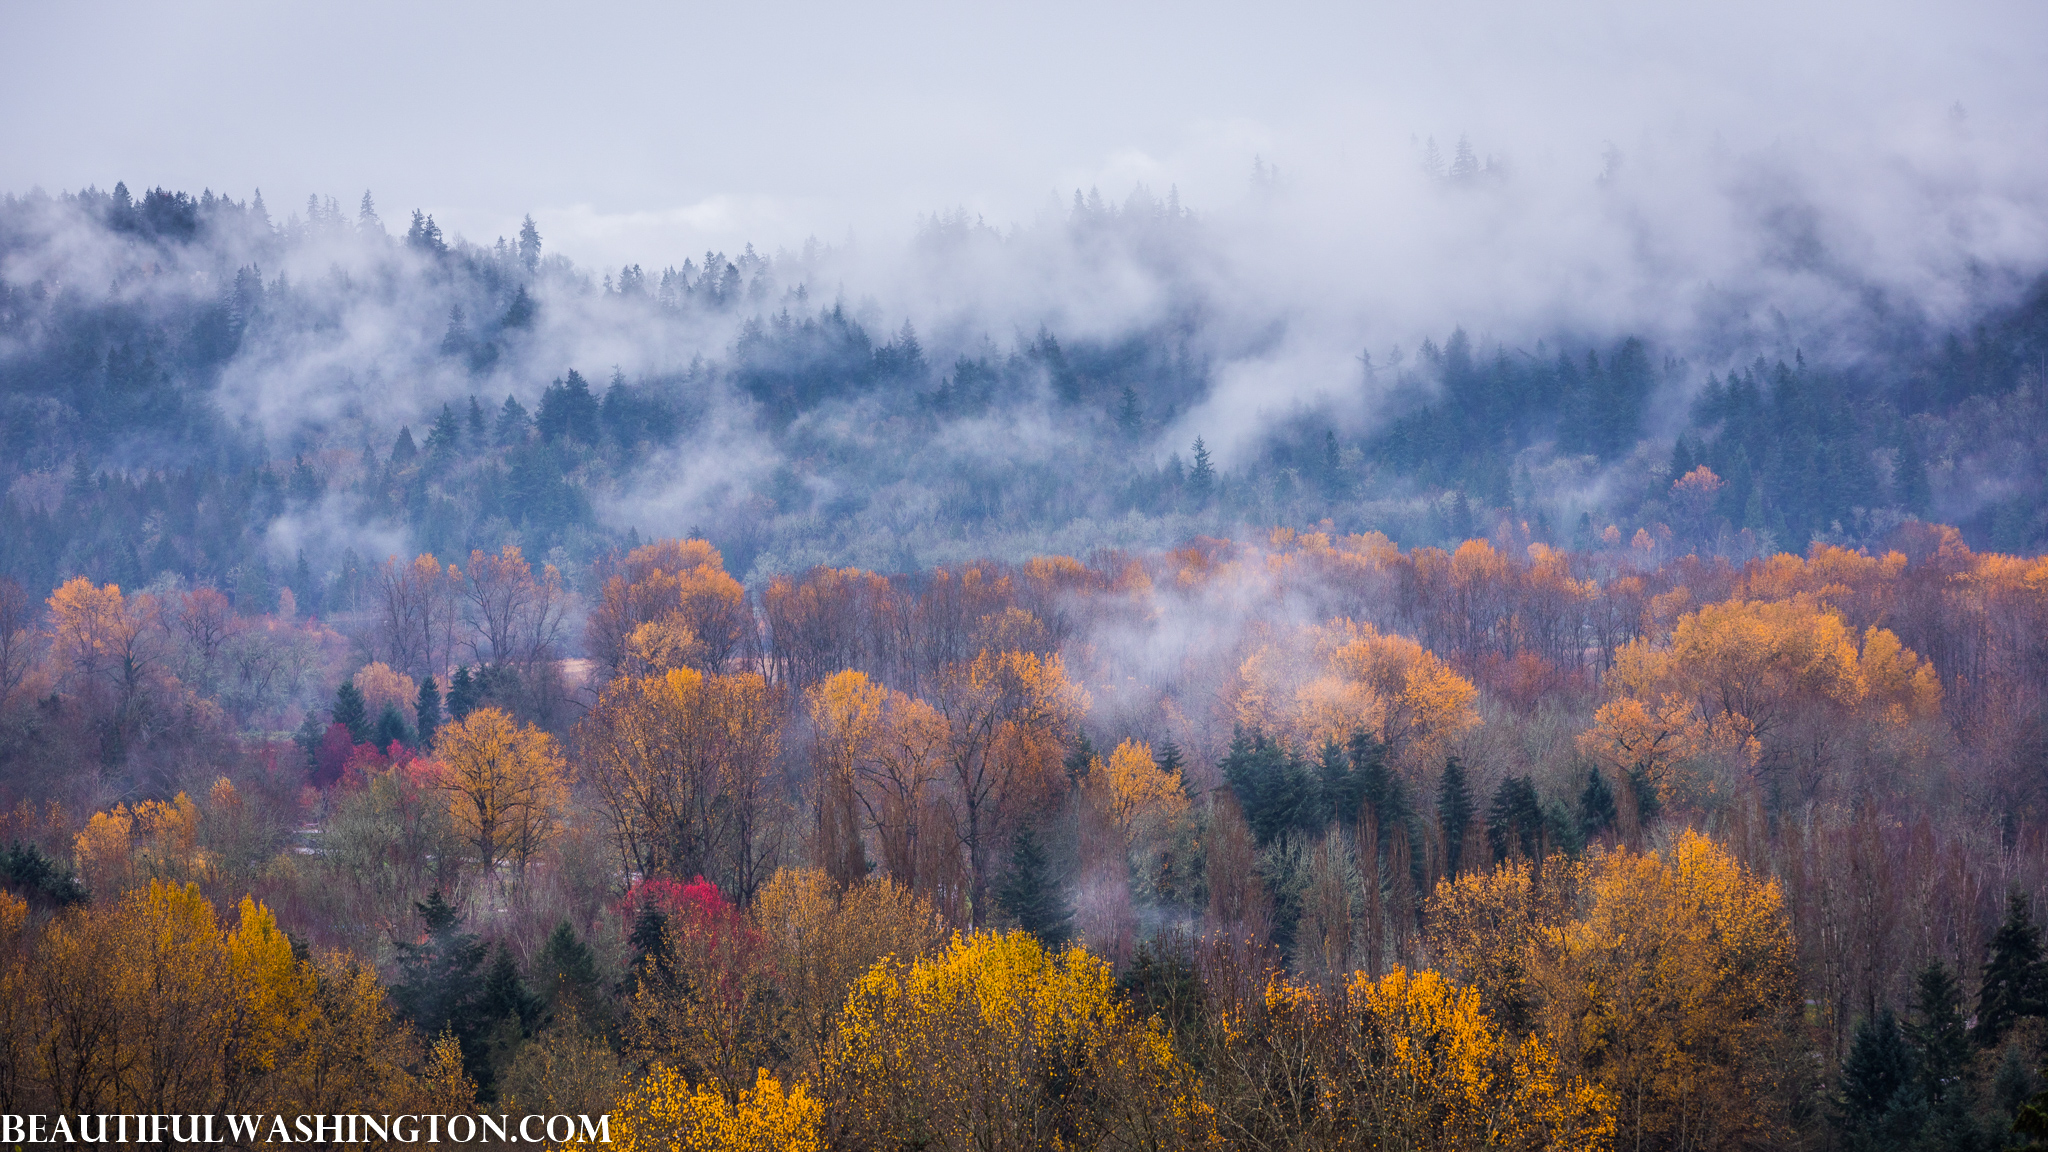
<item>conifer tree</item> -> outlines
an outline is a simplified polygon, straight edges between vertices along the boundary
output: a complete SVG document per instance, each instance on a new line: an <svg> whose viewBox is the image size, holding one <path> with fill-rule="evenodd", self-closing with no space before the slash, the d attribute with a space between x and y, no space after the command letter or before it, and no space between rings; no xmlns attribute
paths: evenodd
<svg viewBox="0 0 2048 1152"><path fill-rule="evenodd" d="M1017 920L1020 927L1034 935L1048 949L1057 948L1067 938L1071 912L1032 829L1020 829L1014 840L1009 872L998 894L999 905Z"/></svg>
<svg viewBox="0 0 2048 1152"><path fill-rule="evenodd" d="M1333 739L1325 739L1319 765L1319 800L1316 823L1326 825L1331 821L1355 817L1361 782L1355 774L1343 748Z"/></svg>
<svg viewBox="0 0 2048 1152"><path fill-rule="evenodd" d="M1970 1074L1972 1047L1962 1007L1962 991L1952 972L1939 960L1932 960L1916 974L1915 1020L1904 1029L1914 1049L1921 1093L1928 1102L1931 1145L1937 1149L1961 1149L1975 1146L1973 1115L1974 1097Z"/></svg>
<svg viewBox="0 0 2048 1152"><path fill-rule="evenodd" d="M453 675L446 703L448 717L459 724L479 705L480 695L477 684L468 665L460 665Z"/></svg>
<svg viewBox="0 0 2048 1152"><path fill-rule="evenodd" d="M413 733L395 704L387 703L381 711L373 735L373 742L379 749L388 749L392 743L411 744L415 741Z"/></svg>
<svg viewBox="0 0 2048 1152"><path fill-rule="evenodd" d="M464 1045L465 1057L478 1050L480 1015L477 1009L484 987L478 970L485 960L487 949L475 936L461 931L462 916L436 889L425 902L414 905L426 934L419 942L396 942L400 979L389 989L394 1003L425 1035L436 1036L451 1028Z"/></svg>
<svg viewBox="0 0 2048 1152"><path fill-rule="evenodd" d="M335 723L343 725L348 731L352 741L357 744L368 742L371 732L366 703L360 691L352 681L345 679L337 688L335 702L331 709L331 715Z"/></svg>
<svg viewBox="0 0 2048 1152"><path fill-rule="evenodd" d="M600 977L595 952L580 938L566 919L559 922L548 938L537 961L536 982L543 1001L552 1009L568 1008L588 1023L596 1024L602 1004Z"/></svg>
<svg viewBox="0 0 2048 1152"><path fill-rule="evenodd" d="M429 432L426 446L430 457L438 463L443 462L453 454L459 442L459 425L451 405L444 404Z"/></svg>
<svg viewBox="0 0 2048 1152"><path fill-rule="evenodd" d="M1614 825L1619 815L1615 795L1597 766L1588 770L1588 781L1578 800L1578 817L1582 836L1589 839Z"/></svg>
<svg viewBox="0 0 2048 1152"><path fill-rule="evenodd" d="M1183 766L1183 755L1177 744L1169 739L1158 744L1155 754L1155 763L1161 772L1170 775L1180 771Z"/></svg>
<svg viewBox="0 0 2048 1152"><path fill-rule="evenodd" d="M381 237L386 235L384 226L375 208L371 192L366 190L361 199L356 227L359 232L367 236L372 234Z"/></svg>
<svg viewBox="0 0 2048 1152"><path fill-rule="evenodd" d="M1496 863L1518 853L1525 859L1541 859L1544 817L1540 800L1529 777L1508 776L1497 789L1488 809L1487 834Z"/></svg>
<svg viewBox="0 0 2048 1152"><path fill-rule="evenodd" d="M1450 757L1446 761L1440 780L1438 792L1438 820L1444 846L1446 875L1455 877L1460 870L1464 834L1477 808L1468 788L1466 774L1458 758Z"/></svg>
<svg viewBox="0 0 2048 1152"><path fill-rule="evenodd" d="M1994 935L1982 974L1975 1037L1980 1047L1995 1047L2020 1018L2042 1015L2044 1008L2044 981L2048 971L2043 968L2041 931L2031 920L2026 897L2016 889L2009 893L2006 918Z"/></svg>
<svg viewBox="0 0 2048 1152"><path fill-rule="evenodd" d="M1925 1124L1925 1101L1920 1094L1914 1058L1891 1011L1886 1009L1877 1016L1859 1021L1850 1052L1842 1064L1837 1122L1849 1149L1876 1151L1908 1147Z"/></svg>
<svg viewBox="0 0 2048 1152"><path fill-rule="evenodd" d="M1078 787L1086 780L1096 755L1092 742L1085 729L1079 731L1078 738L1072 748L1064 759L1063 767L1071 787Z"/></svg>
<svg viewBox="0 0 2048 1152"><path fill-rule="evenodd" d="M1383 830L1391 829L1393 823L1405 823L1412 815L1402 780L1391 771L1387 763L1387 746L1371 733L1357 731L1350 738L1347 749L1357 781L1359 800L1370 804Z"/></svg>
<svg viewBox="0 0 2048 1152"><path fill-rule="evenodd" d="M651 959L660 964L665 954L664 938L668 919L652 900L642 900L628 938L628 943L634 953L633 971L638 974Z"/></svg>
<svg viewBox="0 0 2048 1152"><path fill-rule="evenodd" d="M1636 807L1639 824L1647 825L1660 814L1662 801L1655 782L1650 776L1647 765L1638 764L1629 770L1629 783Z"/></svg>
<svg viewBox="0 0 2048 1152"><path fill-rule="evenodd" d="M529 272L536 269L540 255L542 238L532 217L529 213L524 217L518 236L518 252L520 261Z"/></svg>
<svg viewBox="0 0 2048 1152"><path fill-rule="evenodd" d="M500 327L512 330L523 330L531 327L537 311L536 305L523 284L517 290L500 322Z"/></svg>
<svg viewBox="0 0 2048 1152"><path fill-rule="evenodd" d="M509 393L500 411L496 426L496 440L500 446L515 446L527 442L532 423L527 410Z"/></svg>
<svg viewBox="0 0 2048 1152"><path fill-rule="evenodd" d="M1208 451L1202 438L1198 436L1192 445L1193 465L1189 473L1187 485L1189 493L1199 502L1206 501L1213 493L1216 482L1216 474Z"/></svg>
<svg viewBox="0 0 2048 1152"><path fill-rule="evenodd" d="M436 731L442 720L442 701L435 679L431 675L422 678L415 705L419 747L424 750L431 749Z"/></svg>
<svg viewBox="0 0 2048 1152"><path fill-rule="evenodd" d="M489 1020L514 1023L523 1030L531 1025L540 1007L539 1000L529 992L520 976L516 962L507 946L501 942L495 950L492 964L485 976L478 1004L479 1014Z"/></svg>
<svg viewBox="0 0 2048 1152"><path fill-rule="evenodd" d="M68 860L52 858L34 844L16 841L0 849L0 893L10 893L40 910L55 909L86 902L88 895Z"/></svg>

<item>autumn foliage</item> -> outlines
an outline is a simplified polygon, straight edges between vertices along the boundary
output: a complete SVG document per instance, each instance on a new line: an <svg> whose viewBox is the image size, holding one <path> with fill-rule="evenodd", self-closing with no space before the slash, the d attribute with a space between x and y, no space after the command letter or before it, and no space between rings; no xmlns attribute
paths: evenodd
<svg viewBox="0 0 2048 1152"><path fill-rule="evenodd" d="M262 613L210 587L127 589L81 577L0 603L0 754L10 758L0 830L0 1101L11 1111L417 1110L553 1103L612 1114L615 1141L638 1148L1653 1149L1873 1146L1871 1132L1943 1132L1941 1148L1995 1147L2026 1097L2048 1013L2039 921L2047 879L2048 569L2040 559L1975 554L1950 531L1909 522L1881 554L1828 546L1744 563L1677 553L1702 536L1721 478L1697 468L1670 484L1670 531L1587 530L1576 552L1513 523L1456 547L1401 549L1383 535L1277 530L1256 544L1202 537L1170 551L962 563L904 575L825 567L744 584L707 541L656 540L577 574L530 563L516 546L366 565L355 616L326 622Z"/></svg>

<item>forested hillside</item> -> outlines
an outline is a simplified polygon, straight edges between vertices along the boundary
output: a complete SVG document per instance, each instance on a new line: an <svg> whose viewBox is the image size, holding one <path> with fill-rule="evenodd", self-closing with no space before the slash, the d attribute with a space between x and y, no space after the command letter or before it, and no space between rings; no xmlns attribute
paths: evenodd
<svg viewBox="0 0 2048 1152"><path fill-rule="evenodd" d="M280 223L260 201L121 188L0 202L0 1113L601 1114L630 1149L2008 1149L2048 1138L2048 563L2042 444L2048 284L1988 271L1971 322L1950 333L1885 309L1825 333L1683 346L1634 332L1418 333L1414 353L1362 346L1342 393L1195 425L1282 321L1230 313L1213 294L1231 263L1199 214L1142 193L1005 233L941 215L917 238L922 327L846 278L862 261L824 246L591 273L544 251L540 223L486 247L317 198ZM1056 254L1068 287L1148 278L1147 308L983 311L929 305L962 279Z"/></svg>
<svg viewBox="0 0 2048 1152"><path fill-rule="evenodd" d="M367 193L353 218L329 199L277 223L260 201L122 189L0 200L0 423L7 499L0 511L0 568L32 587L80 574L137 588L166 576L212 584L267 611L287 588L302 612L354 607L364 567L398 551L457 555L515 544L583 584L596 560L644 535L691 530L714 540L748 583L822 562L885 570L1112 545L1166 547L1191 536L1327 521L1336 532L1380 531L1404 545L1453 543L1515 521L1552 546L1586 548L1604 527L1677 534L1736 560L1818 541L1869 546L1911 516L1959 524L1973 546L2026 551L2048 540L2041 485L2042 373L2048 350L2048 288L2038 285L1948 334L1900 321L1882 344L1830 365L1806 360L1796 332L1715 365L1624 332L1508 343L1453 330L1418 334L1419 353L1365 349L1350 394L1275 412L1225 467L1183 419L1210 395L1218 364L1260 345L1188 280L1210 244L1200 216L1139 193L1121 207L1078 198L1069 216L1008 237L945 217L928 223L919 266L943 284L952 260L1033 259L1049 243L1103 278L1151 277L1161 298L1151 320L1127 329L1062 332L1037 319L934 313L928 336L845 280L849 265L829 250L688 260L679 268L590 273L543 254L537 225L487 248L447 238L428 216L390 236ZM1674 497L1670 484L1701 464L1715 473L1710 490Z"/></svg>

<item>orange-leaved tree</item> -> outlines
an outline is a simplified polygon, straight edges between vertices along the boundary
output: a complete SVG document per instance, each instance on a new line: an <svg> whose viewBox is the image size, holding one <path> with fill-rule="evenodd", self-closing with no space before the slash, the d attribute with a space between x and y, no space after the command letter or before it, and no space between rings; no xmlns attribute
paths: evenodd
<svg viewBox="0 0 2048 1152"><path fill-rule="evenodd" d="M1887 630L1873 627L1858 635L1840 614L1811 599L1770 602L1737 600L1705 606L1678 619L1666 643L1640 638L1620 648L1609 682L1615 697L1597 712L1594 727L1580 738L1581 749L1614 770L1648 775L1663 792L1688 797L1714 788L1710 781L1680 779L1682 765L1708 753L1739 766L1789 772L1803 798L1813 798L1856 725L1898 728L1939 713L1941 690L1935 671Z"/></svg>
<svg viewBox="0 0 2048 1152"><path fill-rule="evenodd" d="M614 676L635 670L635 658L660 670L684 665L710 671L722 670L749 638L752 625L743 587L724 570L721 554L702 540L664 540L632 550L605 578L600 599L590 616L586 641L593 656Z"/></svg>
<svg viewBox="0 0 2048 1152"><path fill-rule="evenodd" d="M968 859L971 887L970 924L987 916L995 847L1003 842L1022 815L1045 804L1059 787L1065 739L1088 706L1087 692L1068 678L1060 656L984 649L971 660L952 664L941 671L936 707L947 725L946 765L952 786L945 799L952 807L951 824Z"/></svg>
<svg viewBox="0 0 2048 1152"><path fill-rule="evenodd" d="M1239 669L1243 684L1235 709L1240 723L1290 738L1298 747L1317 748L1327 741L1345 742L1356 731L1378 735L1402 762L1415 766L1436 759L1446 740L1479 723L1474 685L1408 637L1381 633L1371 625L1340 618L1323 625L1274 636L1255 647Z"/></svg>

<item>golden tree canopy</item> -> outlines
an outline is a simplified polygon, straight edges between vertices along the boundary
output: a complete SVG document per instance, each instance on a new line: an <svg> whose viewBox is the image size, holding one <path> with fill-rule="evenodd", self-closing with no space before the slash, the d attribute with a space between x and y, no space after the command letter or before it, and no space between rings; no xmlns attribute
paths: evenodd
<svg viewBox="0 0 2048 1152"><path fill-rule="evenodd" d="M1357 730L1375 734L1401 754L1415 760L1432 756L1448 738L1478 724L1475 686L1409 637L1380 633L1372 626L1341 617L1325 625L1278 635L1257 646L1240 668L1243 687L1237 700L1238 721L1290 739L1303 747L1315 747L1327 740L1342 742Z"/></svg>
<svg viewBox="0 0 2048 1152"><path fill-rule="evenodd" d="M445 724L436 734L435 751L442 765L441 786L449 795L449 812L457 830L487 871L506 858L523 864L554 837L567 800L568 767L551 736L533 726L520 724L500 709L482 707L458 723Z"/></svg>

